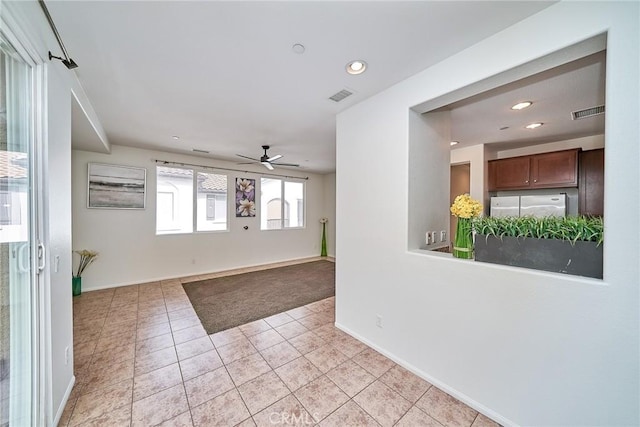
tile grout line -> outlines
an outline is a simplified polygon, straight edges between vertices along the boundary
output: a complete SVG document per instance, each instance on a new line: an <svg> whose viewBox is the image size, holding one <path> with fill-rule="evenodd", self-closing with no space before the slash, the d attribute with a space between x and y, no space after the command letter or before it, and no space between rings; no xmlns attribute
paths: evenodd
<svg viewBox="0 0 640 427"><path fill-rule="evenodd" d="M304 318L318 314L323 314L326 310L319 309L316 311L309 309L306 315L299 318L293 318L291 315L291 319L286 322L275 327L270 323L265 320L267 318L257 319L260 320L264 320L268 326L268 329L260 332L251 334L240 329L241 336L248 341L255 354L259 355L264 360L262 352L280 344L286 343L297 350L297 348L290 341L303 334L299 334L289 338L284 337L276 328L294 322L294 321L303 326L305 325L299 322ZM321 340L329 347L335 349L346 357L347 359L341 363L333 367L326 372L321 374L320 376L310 381L316 381L318 378L327 377L331 384L335 385L337 389L346 394L344 389L335 383L327 376L328 372L341 366L347 362L352 361L362 368L368 373L371 374L358 363L352 360L368 348L364 348L350 356L351 352L349 349L349 354L344 353L339 347L339 342L336 341L336 336L331 336L331 340L326 340L319 335L317 331L327 325L335 325L330 322L322 323L325 320L320 320L319 323L310 323L310 325L321 325L311 329L305 327L306 332L305 333L310 332L312 336ZM268 346L259 350L250 338L254 337L262 333L271 331L271 330L275 331L277 335L283 339L283 341ZM223 361L221 355L220 357L219 349L213 342L212 335L206 334L209 340L221 361L221 367L224 367L227 374L231 380L231 382L234 386L234 388L239 394L245 408L249 414L249 418L245 419L243 422L251 418L253 421L255 413L252 415L248 408L245 398L240 394L235 380L231 376L228 368L228 364ZM190 327L184 328L174 331L172 325L172 320L168 314L182 309L178 308L178 310L173 310L169 312L168 300L167 299L170 294L173 299L173 292L167 292L166 288L162 286L163 305L167 314L167 318L170 329L174 352L176 349L175 338L174 334L182 330ZM140 331L140 321L143 320L138 317L140 312L141 300L138 299L136 307L137 308L136 317L136 339L134 342L134 371L132 381L133 386L135 386L135 367L138 360L137 344L138 342L137 336ZM355 402L354 398L371 385L370 384L361 389L354 397L349 397L347 401L331 412L319 421L320 422L326 419L349 403L351 401L365 413L373 419L376 418ZM193 413L192 410L186 390L186 386L182 369L181 361L177 360L179 370L180 370L182 390L185 394L187 405L190 415L191 422L194 423ZM303 357L313 365L316 365L305 356L310 352L305 353L299 352L300 356L288 361L282 365L274 368L268 363L269 369L268 373L273 372L278 379L282 381L276 370L277 369ZM297 403L306 410L306 408L294 393L310 383L305 384L293 391L287 385L288 394L275 402L269 404L267 408L279 402L290 395L292 395ZM406 398L401 394L392 389L392 390L411 404L406 411L402 413L398 421L404 417L410 411L415 407L418 410L424 412L421 408L417 407L413 401ZM99 338L103 337L107 323L106 319L107 319L112 308L111 306L103 320ZM389 386L383 381L380 379L393 367L391 367L379 375L374 375L374 380L371 384L377 381L382 381L380 382L389 388ZM96 356L97 342L93 350L89 364L94 363ZM434 386L430 384L426 391L423 392L418 398L416 402L423 398L424 395ZM132 396L130 424L133 424L133 394ZM75 405L78 403L76 398L69 420L70 420L75 410ZM113 302L116 297L116 292L111 295L110 301ZM171 303L173 309L182 305L179 303L175 304ZM477 411L475 417L472 423L476 420L479 415ZM242 359L240 358L228 363L230 364ZM206 374L206 372L194 377L195 378ZM203 404L219 396L219 395L204 402ZM150 395L156 394L164 390L160 390ZM232 342L225 344L227 345L234 344ZM198 354L190 357L192 358L198 356ZM183 413L176 415L177 417L185 413ZM134 387L132 387L132 394L134 390ZM201 338L193 338L197 340ZM101 387L94 391L98 391ZM309 304L315 304L314 302ZM173 320L179 320L180 318ZM189 340L184 342L187 342L192 340ZM286 311L281 313L286 313ZM201 327L201 322L199 322ZM188 360L188 358L183 360Z"/></svg>

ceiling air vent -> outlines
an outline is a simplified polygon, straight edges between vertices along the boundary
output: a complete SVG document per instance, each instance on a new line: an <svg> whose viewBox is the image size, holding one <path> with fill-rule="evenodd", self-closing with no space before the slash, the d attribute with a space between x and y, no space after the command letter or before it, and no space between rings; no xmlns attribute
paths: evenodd
<svg viewBox="0 0 640 427"><path fill-rule="evenodd" d="M194 152L208 154L210 153L210 151L204 150L193 148L192 151Z"/></svg>
<svg viewBox="0 0 640 427"><path fill-rule="evenodd" d="M339 102L351 95L353 94L353 93L345 89L344 89L329 97L329 99L335 102Z"/></svg>
<svg viewBox="0 0 640 427"><path fill-rule="evenodd" d="M606 106L603 105L572 112L572 120L582 119L598 115L605 113L605 107Z"/></svg>

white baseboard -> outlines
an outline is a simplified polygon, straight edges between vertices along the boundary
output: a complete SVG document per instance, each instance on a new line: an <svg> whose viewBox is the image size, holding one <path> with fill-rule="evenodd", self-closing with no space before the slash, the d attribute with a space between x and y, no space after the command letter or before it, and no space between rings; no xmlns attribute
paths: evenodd
<svg viewBox="0 0 640 427"><path fill-rule="evenodd" d="M406 369L462 402L503 426L516 426L518 425L487 407L481 404L436 378L410 364L404 360L398 357L394 354L380 347L339 323L335 322L334 326L382 354L396 363Z"/></svg>
<svg viewBox="0 0 640 427"><path fill-rule="evenodd" d="M75 376L72 376L69 384L62 399L61 403L57 411L54 419L52 425L57 426L58 425L72 391L76 380Z"/></svg>
<svg viewBox="0 0 640 427"><path fill-rule="evenodd" d="M262 264L246 265L237 266L233 268L201 272L197 272L188 276L165 276L132 281L123 282L112 284L87 288L83 288L83 292L87 292L145 283L174 280L181 280L186 282L192 279L191 281L202 280L196 278L199 276L205 276L209 274L222 274L226 273L230 275L248 272L247 270L256 271L300 263L309 262L320 260L335 262L335 257L331 256L326 257L316 256L306 257L288 259L279 261Z"/></svg>

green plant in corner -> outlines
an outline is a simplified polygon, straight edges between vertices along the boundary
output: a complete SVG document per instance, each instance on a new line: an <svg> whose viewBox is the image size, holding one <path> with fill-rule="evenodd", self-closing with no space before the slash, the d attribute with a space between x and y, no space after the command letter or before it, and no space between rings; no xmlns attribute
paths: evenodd
<svg viewBox="0 0 640 427"><path fill-rule="evenodd" d="M604 225L602 217L590 216L569 216L567 217L545 217L541 218L531 217L478 217L473 219L473 229L478 234L500 238L507 236L519 238L552 239L568 240L573 244L578 241L587 241L596 242L599 247L604 241Z"/></svg>

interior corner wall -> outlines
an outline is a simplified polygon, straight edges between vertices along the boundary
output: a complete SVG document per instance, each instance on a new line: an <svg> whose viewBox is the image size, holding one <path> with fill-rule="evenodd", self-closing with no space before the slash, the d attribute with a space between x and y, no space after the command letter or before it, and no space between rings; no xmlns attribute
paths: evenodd
<svg viewBox="0 0 640 427"><path fill-rule="evenodd" d="M335 238L336 234L335 232L336 228L336 173L331 173L329 174L323 175L324 189L324 197L323 208L324 216L328 218L327 229L327 252L329 256L335 257L335 252L336 242Z"/></svg>
<svg viewBox="0 0 640 427"><path fill-rule="evenodd" d="M450 174L450 135L451 129L450 112L446 111L421 114L411 110L409 114L408 193L408 236L407 247L412 250L427 246L425 233L435 231L439 240L440 232L449 230L449 191L442 191L449 188ZM441 182L445 185L436 192L424 185L425 182Z"/></svg>
<svg viewBox="0 0 640 427"><path fill-rule="evenodd" d="M639 108L639 4L635 2L559 2L394 86L340 113L337 117L337 212L336 325L366 342L459 399L504 425L640 425L639 318L640 233ZM409 119L409 108L607 32L606 117L605 212L604 281L463 260L407 250ZM362 152L385 152L385 156L361 160ZM424 187L436 191L447 183L423 182ZM385 202L360 213L383 196ZM383 317L384 329L376 326L377 315Z"/></svg>
<svg viewBox="0 0 640 427"><path fill-rule="evenodd" d="M260 231L260 211L259 194L256 198L257 216L253 218L235 218L234 206L228 206L229 232L204 232L185 234L156 235L156 159L210 166L237 169L236 164L206 158L112 145L110 154L74 150L72 156L73 248L97 250L100 257L83 273L83 289L88 290L175 278L320 255L321 231L320 218L327 213L323 210L324 186L322 175L308 174L298 171L280 169L273 173L310 178L306 182L306 228ZM87 208L87 169L90 162L147 168L146 208L141 210ZM253 167L252 173L220 171L227 174L230 189L238 176L260 180L262 166ZM234 198L229 196L229 203L233 204Z"/></svg>

